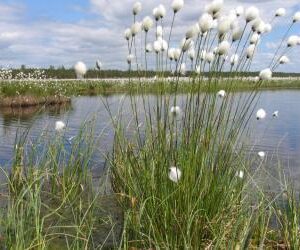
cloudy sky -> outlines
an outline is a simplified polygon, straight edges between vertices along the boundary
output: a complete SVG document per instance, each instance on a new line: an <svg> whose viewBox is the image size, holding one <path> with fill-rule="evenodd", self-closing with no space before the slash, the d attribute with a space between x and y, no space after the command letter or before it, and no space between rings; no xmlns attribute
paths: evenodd
<svg viewBox="0 0 300 250"><path fill-rule="evenodd" d="M77 60L82 60L90 67L94 67L95 61L100 59L106 69L126 69L127 44L123 37L123 32L125 28L130 26L132 20L131 13L132 4L136 1L130 0L0 0L0 67L18 67L23 64L32 67L47 67L51 65L57 66L64 65L70 68ZM288 15L275 21L272 33L264 37L254 64L253 69L257 70L266 67L280 39L286 28L291 21L291 17L296 11L300 11L300 5L299 0L226 0L226 11L239 5L248 6L255 4L260 10L265 21L270 21L276 9L284 6L288 11ZM178 14L174 36L171 46L177 46L187 28L196 22L203 11L204 5L210 0L186 0L184 9ZM169 14L165 21L166 26L170 24L171 14L170 5L173 0L141 0L143 8L140 18L146 15L151 15L153 8L160 3L165 4ZM289 65L281 67L280 71L300 72L300 47L289 54L291 61ZM291 34L300 35L300 22L292 28Z"/></svg>

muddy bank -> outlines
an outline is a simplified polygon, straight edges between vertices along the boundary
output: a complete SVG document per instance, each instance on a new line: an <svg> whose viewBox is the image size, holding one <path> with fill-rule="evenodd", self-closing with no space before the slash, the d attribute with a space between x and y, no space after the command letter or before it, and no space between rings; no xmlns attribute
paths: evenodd
<svg viewBox="0 0 300 250"><path fill-rule="evenodd" d="M0 107L27 107L38 106L47 105L45 106L54 105L59 105L69 103L71 102L71 98L62 96L49 96L45 97L27 96L14 96L12 97L4 97L0 98Z"/></svg>

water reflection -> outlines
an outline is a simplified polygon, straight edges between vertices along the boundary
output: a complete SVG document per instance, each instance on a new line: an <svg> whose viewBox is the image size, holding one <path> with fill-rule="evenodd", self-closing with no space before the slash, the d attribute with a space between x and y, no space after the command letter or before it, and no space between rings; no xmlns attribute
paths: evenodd
<svg viewBox="0 0 300 250"><path fill-rule="evenodd" d="M72 103L68 106L57 106L40 109L34 108L18 110L14 109L0 109L0 164L9 164L12 157L13 147L17 131L30 128L30 138L33 140L46 130L52 131L56 120L62 120L67 123L66 140L76 135L83 122L92 119L95 125L96 136L99 137L99 145L97 149L98 157L94 157L94 164L100 173L105 159L103 155L111 150L113 138L113 129L111 123L111 118L107 110L107 106L109 106L112 114L117 114L121 107L123 111L123 116L128 124L132 123L130 112L130 98L122 95L112 95L114 96L92 97L77 97L72 99ZM253 158L257 156L257 151L265 151L267 154L267 160L272 160L275 165L279 158L282 162L282 166L290 172L293 180L300 180L300 113L298 110L300 103L300 91L294 90L281 90L277 91L262 91L256 108L264 108L268 114L267 118L261 121L257 121L254 113L251 122L251 129L253 132L250 138L244 138L248 149ZM148 96L147 101L151 107L155 102L155 96ZM272 114L275 110L279 110L279 118L273 118ZM185 97L184 95L179 98L179 105L183 106ZM141 100L137 95L138 107L141 107ZM141 110L141 116L143 116L143 110Z"/></svg>

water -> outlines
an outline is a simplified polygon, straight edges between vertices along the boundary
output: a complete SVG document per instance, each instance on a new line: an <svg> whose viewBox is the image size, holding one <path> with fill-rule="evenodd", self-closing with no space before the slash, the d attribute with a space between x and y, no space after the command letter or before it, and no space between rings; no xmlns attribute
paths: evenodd
<svg viewBox="0 0 300 250"><path fill-rule="evenodd" d="M16 134L30 128L29 137L32 141L41 135L44 130L53 131L55 121L60 120L67 122L66 140L77 134L83 122L95 118L96 130L96 136L100 136L99 153L98 157L94 158L94 167L97 173L101 173L105 162L102 152L110 152L113 139L113 131L110 117L106 108L106 104L109 104L112 114L116 115L121 106L124 112L123 115L130 123L130 116L126 114L126 111L130 112L130 104L129 99L121 95L115 95L106 97L79 97L73 98L70 106L48 108L44 110L39 110L38 108L17 110L6 109L0 108L0 162L1 166L9 166L12 159ZM258 104L258 108L263 108L267 111L268 115L266 119L261 121L255 121L255 113L253 116L253 133L252 138L248 139L248 150L252 153L252 157L257 157L257 151L265 151L267 154L267 159L274 160L279 158L284 168L290 172L293 180L300 180L300 113L298 107L300 107L300 91L296 90L279 90L277 91L261 91L260 98ZM272 118L272 114L275 110L279 111L279 118ZM153 96L149 96L150 102L156 98Z"/></svg>

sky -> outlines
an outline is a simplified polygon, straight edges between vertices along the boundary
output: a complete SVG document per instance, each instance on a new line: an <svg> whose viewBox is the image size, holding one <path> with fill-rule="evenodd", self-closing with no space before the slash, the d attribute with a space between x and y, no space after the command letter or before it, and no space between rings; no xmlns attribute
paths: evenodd
<svg viewBox="0 0 300 250"><path fill-rule="evenodd" d="M126 57L128 53L127 44L123 36L125 28L130 27L132 22L132 6L135 1L129 0L0 0L0 67L19 67L23 65L40 68L52 65L56 67L60 66L71 67L78 61L84 61L89 68L93 68L96 60L101 60L104 69L127 69ZM280 43L280 39L291 21L294 13L300 10L299 0L225 0L224 14L236 6L241 5L245 7L255 5L260 9L262 19L267 22L271 20L277 8L282 7L287 8L287 16L276 20L273 24L273 29L271 33L263 37L257 56L253 63L252 70L259 70L267 67L276 47ZM187 29L196 22L204 11L204 5L211 0L185 0L185 6L177 15L175 24L174 35L170 46L178 46ZM153 8L161 3L165 5L167 10L167 16L164 22L167 34L171 23L172 11L170 7L172 0L140 0L144 8L138 17L140 21L146 14L151 16ZM295 72L300 72L300 45L288 54L292 62L279 68L278 71ZM300 35L300 22L293 26L291 34Z"/></svg>

